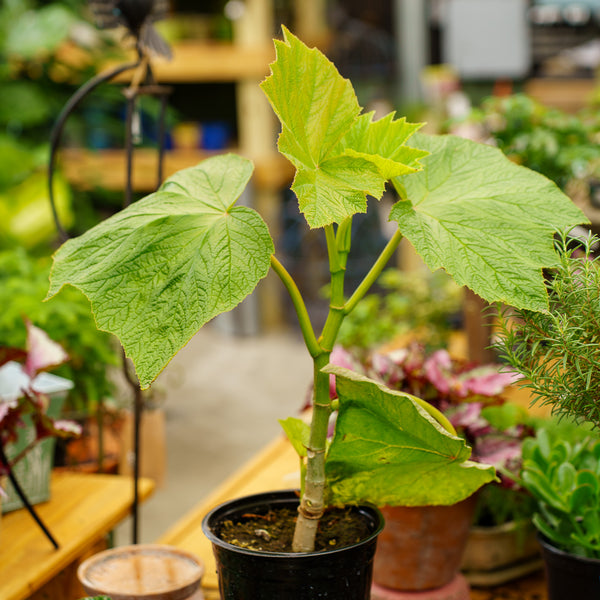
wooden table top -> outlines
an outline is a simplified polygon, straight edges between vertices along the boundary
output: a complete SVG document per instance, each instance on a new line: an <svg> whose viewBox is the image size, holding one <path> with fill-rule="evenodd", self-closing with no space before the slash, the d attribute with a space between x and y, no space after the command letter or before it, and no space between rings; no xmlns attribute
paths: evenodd
<svg viewBox="0 0 600 600"><path fill-rule="evenodd" d="M52 473L50 501L37 505L35 509L60 546L57 551L26 510L22 509L2 515L0 522L0 599L5 600L22 600L28 597L74 561L92 544L98 541L129 515L133 500L133 483L130 477L115 475L84 474L68 472ZM155 484L149 479L139 479L139 498L144 501L152 492Z"/></svg>
<svg viewBox="0 0 600 600"><path fill-rule="evenodd" d="M210 543L201 530L202 520L208 511L217 505L229 499L265 491L299 488L299 468L298 458L290 443L283 436L276 439L227 480L194 509L181 519L159 539L158 543L169 544L190 552L199 557L205 564L206 570L202 582L202 587L207 600L219 600L218 583L215 563ZM508 584L491 588L471 589L471 600L546 600L545 584L542 572Z"/></svg>

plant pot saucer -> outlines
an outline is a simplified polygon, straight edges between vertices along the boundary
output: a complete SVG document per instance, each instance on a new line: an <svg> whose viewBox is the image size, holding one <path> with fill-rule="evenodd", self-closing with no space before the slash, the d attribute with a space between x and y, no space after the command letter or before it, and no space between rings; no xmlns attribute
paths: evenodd
<svg viewBox="0 0 600 600"><path fill-rule="evenodd" d="M372 589L371 600L470 600L469 584L463 575L458 573L451 582L439 588L421 591L403 591L386 588L373 583Z"/></svg>

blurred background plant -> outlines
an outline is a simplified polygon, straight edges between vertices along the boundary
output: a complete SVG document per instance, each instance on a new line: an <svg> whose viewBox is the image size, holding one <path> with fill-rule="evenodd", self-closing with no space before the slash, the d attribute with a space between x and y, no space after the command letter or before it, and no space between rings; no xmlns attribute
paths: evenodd
<svg viewBox="0 0 600 600"><path fill-rule="evenodd" d="M350 349L356 354L365 356L375 348L384 344L402 343L411 338L418 340L429 350L447 347L451 334L460 327L463 291L444 271L426 272L419 270L407 271L391 268L384 271L378 281L379 292L368 294L345 320L338 339L341 346Z"/></svg>
<svg viewBox="0 0 600 600"><path fill-rule="evenodd" d="M38 248L53 241L55 233L46 191L45 167L47 163L49 133L54 119L69 96L93 71L101 40L92 26L79 17L82 1L43 3L32 0L5 0L0 7L0 82L3 92L0 98L0 159L3 166L0 173L0 246L5 248L17 243L29 248ZM60 174L57 178L56 195L59 214L66 226L73 226L72 191Z"/></svg>
<svg viewBox="0 0 600 600"><path fill-rule="evenodd" d="M69 360L69 356L62 347L50 338L45 331L37 327L25 318L22 323L26 331L26 343L24 349L0 345L0 365L2 373L0 380L2 393L0 397L0 476L9 474L13 466L26 456L29 451L41 440L52 436L67 437L79 435L80 429L76 423L50 415L50 398L38 389L39 383L35 380L40 373L51 370ZM19 433L26 427L31 428L31 440L13 453L9 445L19 441Z"/></svg>
<svg viewBox="0 0 600 600"><path fill-rule="evenodd" d="M116 34L100 30L95 25L85 0L56 0L50 3L39 0L4 0L0 7L0 159L0 249L18 244L38 253L46 253L55 239L56 232L47 195L46 167L48 160L50 133L55 119L75 90L99 71L108 60L124 61L121 40ZM102 85L86 98L67 120L61 145L96 149L123 146L125 101L119 85ZM72 187L60 173L60 161L54 183L57 210L64 227L75 235L81 233L112 212L121 208L122 194L99 189L83 191ZM155 121L159 108L155 98L142 98L140 113L143 128ZM152 143L152 137L145 136L145 143ZM175 118L170 110L169 119Z"/></svg>
<svg viewBox="0 0 600 600"><path fill-rule="evenodd" d="M114 399L115 387L109 369L120 364L120 349L111 335L97 330L89 309L89 303L85 297L73 289L65 289L63 294L46 302L42 302L46 295L51 261L49 257L31 257L21 246L0 252L0 305L4 308L0 313L0 339L3 345L25 349L26 331L22 318L25 313L39 327L45 330L50 337L61 344L70 357L68 362L56 368L55 373L73 382L74 388L69 392L65 405L65 411L78 413L93 414L101 400L108 401Z"/></svg>
<svg viewBox="0 0 600 600"><path fill-rule="evenodd" d="M449 123L448 128L454 132L469 131L470 136L496 145L512 160L545 175L568 193L577 182L585 187L585 192L590 196L590 190L600 175L600 113L595 105L581 110L576 114L569 114L555 108L550 108L522 93L500 97L491 97L484 99L479 107L473 108L466 118Z"/></svg>

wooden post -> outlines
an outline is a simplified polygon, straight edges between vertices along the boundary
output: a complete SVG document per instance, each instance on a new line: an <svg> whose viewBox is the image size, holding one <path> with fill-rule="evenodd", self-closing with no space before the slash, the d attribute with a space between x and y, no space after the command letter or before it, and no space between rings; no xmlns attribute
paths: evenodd
<svg viewBox="0 0 600 600"><path fill-rule="evenodd" d="M271 160L276 152L277 129L275 116L256 79L248 79L237 82L237 98L239 146L241 153L257 163L262 161L276 163ZM236 46L244 48L262 47L272 44L274 29L272 0L246 0L244 14L234 24L234 39ZM281 285L276 276L270 275L262 282L258 290L260 324L264 329L271 330L279 328L284 323L283 308L280 301ZM280 206L279 190L267 185L261 186L254 183L252 204L264 218L276 243L279 236Z"/></svg>
<svg viewBox="0 0 600 600"><path fill-rule="evenodd" d="M493 351L489 348L492 340L492 326L494 318L489 309L489 304L484 300L469 289L465 287L464 305L463 309L464 321L464 325L467 341L467 356L469 360L482 364L494 362L495 358Z"/></svg>
<svg viewBox="0 0 600 600"><path fill-rule="evenodd" d="M310 46L315 45L319 47L323 46L327 40L328 30L326 12L326 4L325 0L301 0L294 3L295 15L295 29L294 33L305 43Z"/></svg>

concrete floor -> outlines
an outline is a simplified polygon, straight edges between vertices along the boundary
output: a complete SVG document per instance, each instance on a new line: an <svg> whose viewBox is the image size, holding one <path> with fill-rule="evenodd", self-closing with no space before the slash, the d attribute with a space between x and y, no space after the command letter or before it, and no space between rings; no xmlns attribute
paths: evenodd
<svg viewBox="0 0 600 600"><path fill-rule="evenodd" d="M139 543L152 543L215 487L281 431L278 420L298 413L303 405L312 373L312 363L299 335L279 334L235 336L209 325L201 330L168 366L157 382L167 393L165 404L167 465L164 483L141 507ZM131 542L131 522L126 522L117 529L115 543L120 545Z"/></svg>

